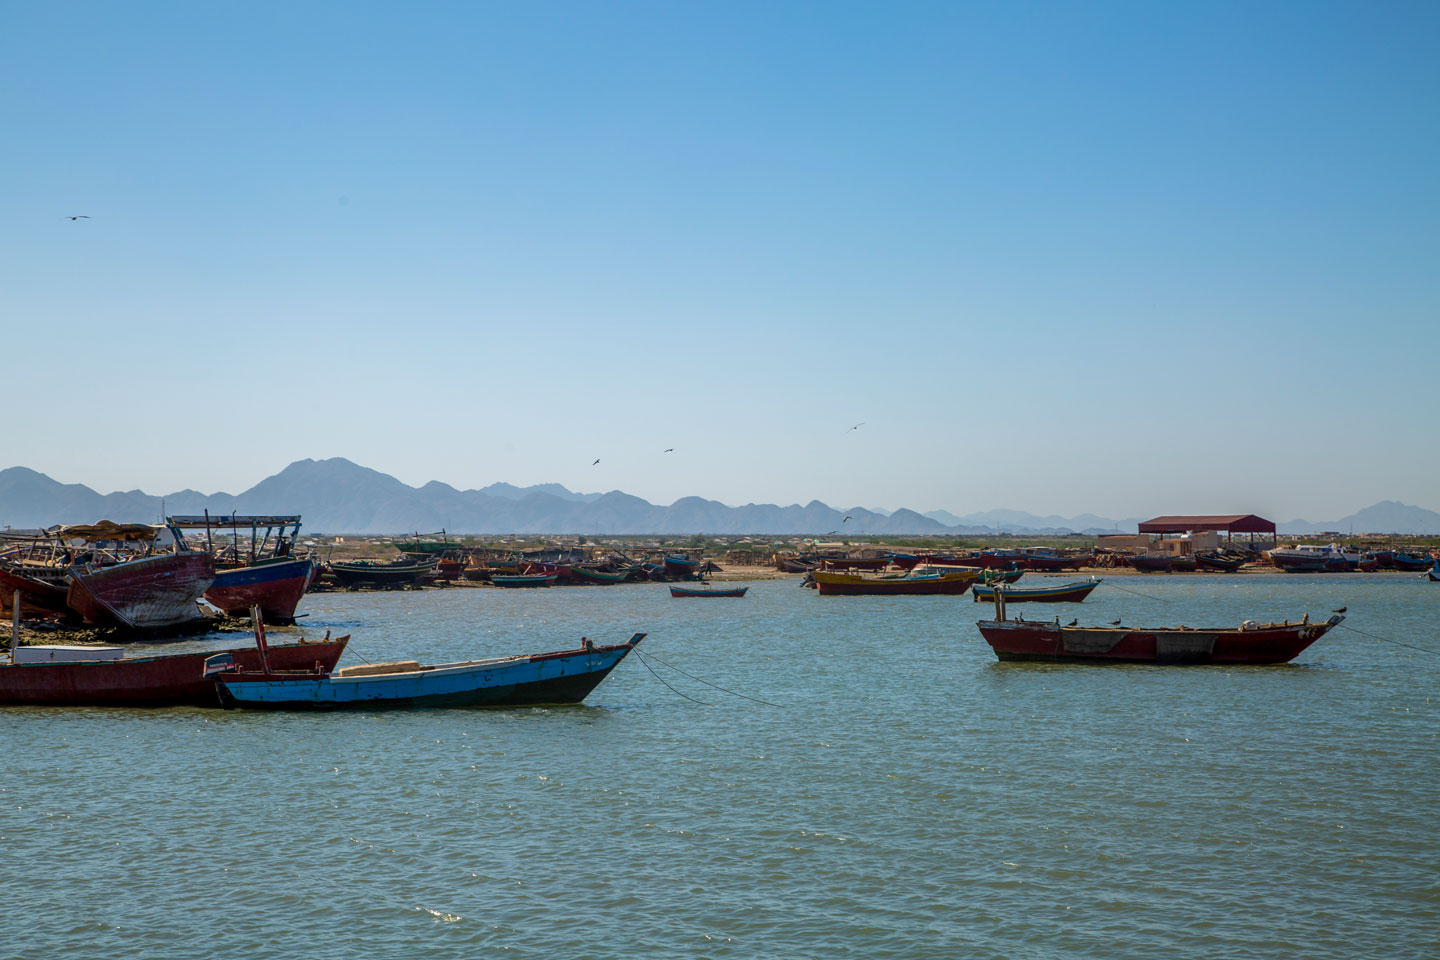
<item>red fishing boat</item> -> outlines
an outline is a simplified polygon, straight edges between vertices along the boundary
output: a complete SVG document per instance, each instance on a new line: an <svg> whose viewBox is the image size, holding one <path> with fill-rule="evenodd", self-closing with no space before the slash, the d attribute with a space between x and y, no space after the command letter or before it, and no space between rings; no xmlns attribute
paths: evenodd
<svg viewBox="0 0 1440 960"><path fill-rule="evenodd" d="M214 558L205 553L184 552L137 558L106 566L78 564L69 569L68 605L92 624L139 630L152 630L178 626L200 619L197 602L216 578Z"/></svg>
<svg viewBox="0 0 1440 960"><path fill-rule="evenodd" d="M65 615L71 612L66 602L67 587L62 583L42 576L41 571L0 561L0 611L10 611L14 595L18 590L22 595L21 602L22 612L32 612L47 616Z"/></svg>
<svg viewBox="0 0 1440 960"><path fill-rule="evenodd" d="M1056 622L1011 621L1002 619L978 622L979 630L1001 661L1180 664L1275 664L1289 662L1345 618L1337 613L1321 623L1308 621L1259 624L1248 621L1236 628L1135 628L1116 626L1096 627L1062 626Z"/></svg>
<svg viewBox="0 0 1440 960"><path fill-rule="evenodd" d="M827 557L821 559L820 569L837 570L868 570L873 571L885 569L890 564L890 558L886 556L877 558Z"/></svg>
<svg viewBox="0 0 1440 960"><path fill-rule="evenodd" d="M210 649L186 653L141 657L125 657L120 647L20 647L17 652L21 662L0 662L0 704L166 706L220 706L213 678L204 675L205 660L229 652L242 669L254 671L262 668L257 648L254 644L234 649ZM349 637L268 647L271 668L281 670L333 670L348 642Z"/></svg>
<svg viewBox="0 0 1440 960"><path fill-rule="evenodd" d="M1056 572L1067 570L1076 570L1083 566L1091 564L1094 560L1093 555L1073 557L1063 557L1058 555L1042 554L1032 554L1024 557L1024 564L1027 569L1035 571Z"/></svg>

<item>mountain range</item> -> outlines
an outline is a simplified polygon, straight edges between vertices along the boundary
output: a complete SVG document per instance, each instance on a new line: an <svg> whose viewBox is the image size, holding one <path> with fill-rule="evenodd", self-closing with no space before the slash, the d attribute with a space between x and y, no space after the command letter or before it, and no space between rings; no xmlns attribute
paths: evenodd
<svg viewBox="0 0 1440 960"><path fill-rule="evenodd" d="M908 509L889 511L856 507L841 511L815 500L803 505L746 504L734 507L698 497L685 497L665 507L622 492L576 493L556 483L522 487L500 482L477 490L463 490L435 481L414 488L393 477L342 458L297 461L239 494L180 491L157 497L138 490L101 494L82 484L63 484L35 470L17 466L0 471L0 527L30 528L107 519L123 522L157 522L163 514L301 514L307 531L354 534L444 530L458 534L507 533L652 534L753 534L822 535L844 531L856 535L965 535L1004 532L1041 535L1134 532L1139 519L1114 520L1089 513L1077 517L1039 516L1019 511L995 510L958 516L940 509L924 514ZM1440 534L1440 513L1386 500L1337 521L1315 523L1299 520L1279 524L1281 532L1305 534L1324 531Z"/></svg>

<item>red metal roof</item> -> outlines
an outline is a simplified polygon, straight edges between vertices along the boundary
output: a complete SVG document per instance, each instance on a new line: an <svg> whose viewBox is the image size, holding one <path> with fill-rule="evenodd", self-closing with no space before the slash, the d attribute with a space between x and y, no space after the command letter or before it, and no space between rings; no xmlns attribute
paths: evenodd
<svg viewBox="0 0 1440 960"><path fill-rule="evenodd" d="M1138 529L1140 533L1175 533L1201 531L1227 531L1231 533L1262 533L1275 534L1276 523L1254 515L1203 516L1164 516L1140 523Z"/></svg>

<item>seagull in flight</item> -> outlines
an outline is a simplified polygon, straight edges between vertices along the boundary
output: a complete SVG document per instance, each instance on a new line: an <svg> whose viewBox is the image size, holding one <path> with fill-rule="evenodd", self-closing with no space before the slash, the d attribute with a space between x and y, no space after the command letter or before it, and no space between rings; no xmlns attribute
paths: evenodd
<svg viewBox="0 0 1440 960"><path fill-rule="evenodd" d="M85 215L78 215L74 216L68 216L67 219L74 221L81 219L91 219L92 217Z"/></svg>
<svg viewBox="0 0 1440 960"><path fill-rule="evenodd" d="M841 523L851 521L852 517L847 515L843 519Z"/></svg>
<svg viewBox="0 0 1440 960"><path fill-rule="evenodd" d="M861 422L854 425L848 429L845 433L852 432L857 430L867 422Z"/></svg>
<svg viewBox="0 0 1440 960"><path fill-rule="evenodd" d="M668 448L663 451L665 453L674 452L675 448Z"/></svg>
<svg viewBox="0 0 1440 960"><path fill-rule="evenodd" d="M597 465L600 463L600 459L598 457L592 464L592 466Z"/></svg>

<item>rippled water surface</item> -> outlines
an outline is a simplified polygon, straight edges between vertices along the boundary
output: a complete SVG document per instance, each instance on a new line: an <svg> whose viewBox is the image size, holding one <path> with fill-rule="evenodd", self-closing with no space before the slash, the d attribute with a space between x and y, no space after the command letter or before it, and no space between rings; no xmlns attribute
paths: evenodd
<svg viewBox="0 0 1440 960"><path fill-rule="evenodd" d="M1215 626L1350 608L1346 626L1422 648L1417 650L1337 629L1288 666L1225 669L998 664L973 625L989 608L961 598L821 598L789 581L755 583L744 600L671 600L663 586L313 595L303 603L305 633L352 632L355 658L436 661L572 647L581 634L606 643L648 630L640 651L671 690L632 656L578 708L283 715L190 710L0 708L0 957L458 957L1435 957L1440 939L1440 839L1437 835L1440 586L1409 577L1323 576L1150 577L1107 582L1083 605L1012 607L1029 617ZM742 700L680 674L664 664L764 702Z"/></svg>

